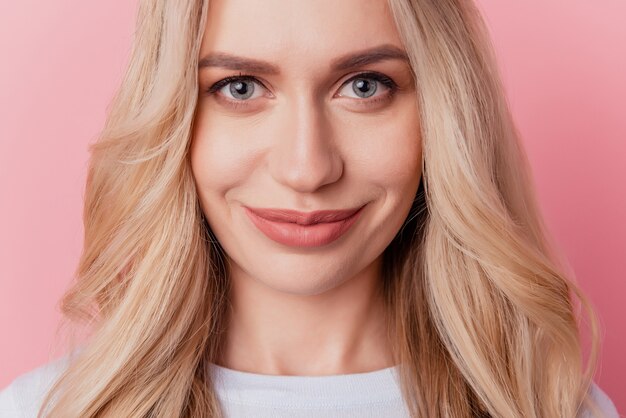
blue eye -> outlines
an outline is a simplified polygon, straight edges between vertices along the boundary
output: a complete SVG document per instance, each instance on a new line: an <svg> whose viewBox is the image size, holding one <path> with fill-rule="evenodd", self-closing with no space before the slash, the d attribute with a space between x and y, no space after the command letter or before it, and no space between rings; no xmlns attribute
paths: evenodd
<svg viewBox="0 0 626 418"><path fill-rule="evenodd" d="M374 94L377 90L377 83L371 83L366 79L358 79L353 85L353 91L358 95L365 98L369 97ZM365 96L361 96L362 93Z"/></svg>
<svg viewBox="0 0 626 418"><path fill-rule="evenodd" d="M395 82L388 77L378 73L370 72L368 73L362 73L346 81L344 85L348 86L351 85L351 91L357 95L356 98L366 99L373 96L378 90L379 84L385 86L390 94L392 94L396 91L397 85ZM346 97L355 97L353 96L343 96Z"/></svg>
<svg viewBox="0 0 626 418"><path fill-rule="evenodd" d="M232 95L233 99L227 98L231 100L247 100L251 98L256 89L255 84L260 84L254 77L246 75L241 75L239 76L231 76L219 81L209 88L208 92L212 94L223 89L223 88L228 86L230 88L224 89Z"/></svg>

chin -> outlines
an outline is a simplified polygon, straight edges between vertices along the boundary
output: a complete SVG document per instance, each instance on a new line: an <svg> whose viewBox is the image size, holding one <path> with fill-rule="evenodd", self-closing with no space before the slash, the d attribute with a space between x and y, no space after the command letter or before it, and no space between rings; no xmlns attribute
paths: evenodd
<svg viewBox="0 0 626 418"><path fill-rule="evenodd" d="M323 268L319 260L313 260L311 266L301 260L294 260L293 266L288 261L280 262L275 259L273 263L274 269L269 268L257 273L251 272L251 277L256 277L258 282L263 285L276 291L289 294L304 296L314 296L328 291L340 285L343 281L352 276L342 267L351 263L339 262L338 268L330 268L334 272L323 273L323 270L329 270ZM277 271L276 266L281 266Z"/></svg>

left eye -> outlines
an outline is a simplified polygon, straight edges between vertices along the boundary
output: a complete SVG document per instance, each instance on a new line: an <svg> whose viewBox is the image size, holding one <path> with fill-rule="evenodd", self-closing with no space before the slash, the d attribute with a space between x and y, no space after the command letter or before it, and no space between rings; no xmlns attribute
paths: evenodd
<svg viewBox="0 0 626 418"><path fill-rule="evenodd" d="M357 78L346 84L340 91L339 96L352 97L359 99L366 99L374 95L378 89L378 81L370 79L364 78ZM355 94L357 96L350 96L349 93Z"/></svg>
<svg viewBox="0 0 626 418"><path fill-rule="evenodd" d="M344 94L339 94L342 96L357 98L366 99L374 95L378 91L379 85L382 85L389 90L393 91L396 85L390 78L376 73L368 73L370 74L359 75L347 81L341 91L347 90L347 91L355 94L357 96L347 96Z"/></svg>

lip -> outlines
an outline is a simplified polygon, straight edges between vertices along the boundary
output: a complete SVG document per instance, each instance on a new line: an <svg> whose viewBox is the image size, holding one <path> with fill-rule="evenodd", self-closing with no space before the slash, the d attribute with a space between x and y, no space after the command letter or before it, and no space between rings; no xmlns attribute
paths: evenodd
<svg viewBox="0 0 626 418"><path fill-rule="evenodd" d="M325 210L310 212L302 212L286 209L267 209L244 207L247 215L256 227L269 238L276 242L293 247L317 247L326 245L336 240L349 230L359 217L365 204L361 207L343 210Z"/></svg>

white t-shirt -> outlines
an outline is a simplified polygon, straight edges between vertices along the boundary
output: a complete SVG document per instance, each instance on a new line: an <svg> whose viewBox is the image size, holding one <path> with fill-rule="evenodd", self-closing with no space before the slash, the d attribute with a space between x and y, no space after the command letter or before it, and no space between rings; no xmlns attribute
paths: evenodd
<svg viewBox="0 0 626 418"><path fill-rule="evenodd" d="M238 371L211 364L216 390L226 418L252 417L257 418L320 418L324 417L341 418L409 418L408 412L403 401L397 378L397 366L364 373L318 376L287 376L265 375ZM67 365L68 357L64 356L21 375L0 392L0 418L35 418L46 393ZM607 418L618 418L617 410L608 396L594 383L591 388L591 394L598 402ZM581 414L580 418L586 418L587 414Z"/></svg>

